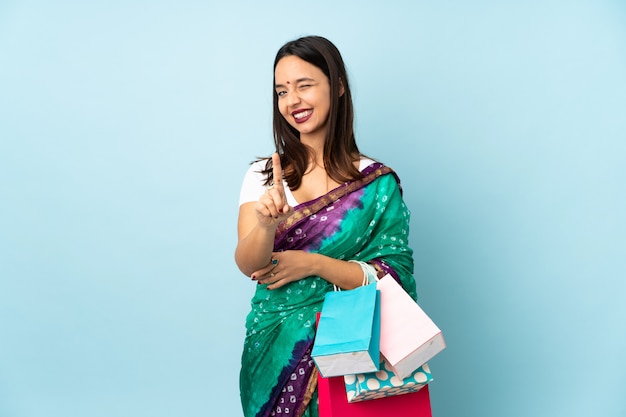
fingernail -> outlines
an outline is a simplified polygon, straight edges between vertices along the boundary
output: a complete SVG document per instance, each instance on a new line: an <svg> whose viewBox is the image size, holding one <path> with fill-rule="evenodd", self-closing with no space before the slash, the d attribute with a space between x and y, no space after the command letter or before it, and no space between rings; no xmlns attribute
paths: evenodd
<svg viewBox="0 0 626 417"><path fill-rule="evenodd" d="M256 275L253 274L251 277L252 280L256 280L257 276L256 278Z"/></svg>

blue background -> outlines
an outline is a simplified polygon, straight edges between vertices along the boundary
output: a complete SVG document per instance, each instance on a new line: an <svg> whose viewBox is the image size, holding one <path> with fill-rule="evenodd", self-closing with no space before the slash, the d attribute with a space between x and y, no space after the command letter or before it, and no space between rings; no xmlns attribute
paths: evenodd
<svg viewBox="0 0 626 417"><path fill-rule="evenodd" d="M433 410L436 416L626 416L626 309L624 300L626 263L626 5L622 0L542 1L351 1L282 2L120 1L101 2L4 0L0 5L0 417L240 416L237 381L244 320L254 285L238 271L233 259L239 186L249 160L271 153L272 58L283 42L308 34L328 36L343 52L354 91L358 140L362 151L393 166L403 180L406 201L412 211L411 233L420 303L443 330L449 347L431 362Z"/></svg>

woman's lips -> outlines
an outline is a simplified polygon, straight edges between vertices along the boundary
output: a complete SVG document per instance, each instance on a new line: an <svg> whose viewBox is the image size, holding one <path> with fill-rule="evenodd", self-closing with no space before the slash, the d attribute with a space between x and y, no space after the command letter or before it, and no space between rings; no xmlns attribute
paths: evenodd
<svg viewBox="0 0 626 417"><path fill-rule="evenodd" d="M299 110L292 112L292 116L294 117L295 122L299 124L305 122L309 120L313 113L313 109L306 109L304 110Z"/></svg>

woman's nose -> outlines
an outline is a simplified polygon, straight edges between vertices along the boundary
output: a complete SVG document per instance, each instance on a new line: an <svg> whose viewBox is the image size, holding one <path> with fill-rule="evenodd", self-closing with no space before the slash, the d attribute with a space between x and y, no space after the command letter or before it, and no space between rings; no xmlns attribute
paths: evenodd
<svg viewBox="0 0 626 417"><path fill-rule="evenodd" d="M287 96L287 104L290 106L292 106L299 103L300 102L300 98L298 92L296 91L291 91Z"/></svg>

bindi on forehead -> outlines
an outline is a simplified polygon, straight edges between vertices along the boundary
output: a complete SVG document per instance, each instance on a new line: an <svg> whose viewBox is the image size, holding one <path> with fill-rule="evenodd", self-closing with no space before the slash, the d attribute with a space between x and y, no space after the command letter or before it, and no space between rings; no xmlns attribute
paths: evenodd
<svg viewBox="0 0 626 417"><path fill-rule="evenodd" d="M316 83L315 79L308 77L302 77L295 80L294 84L297 85L300 83L305 82ZM275 88L285 87L285 86L293 84L288 80L284 80L284 84L278 83L275 84Z"/></svg>

